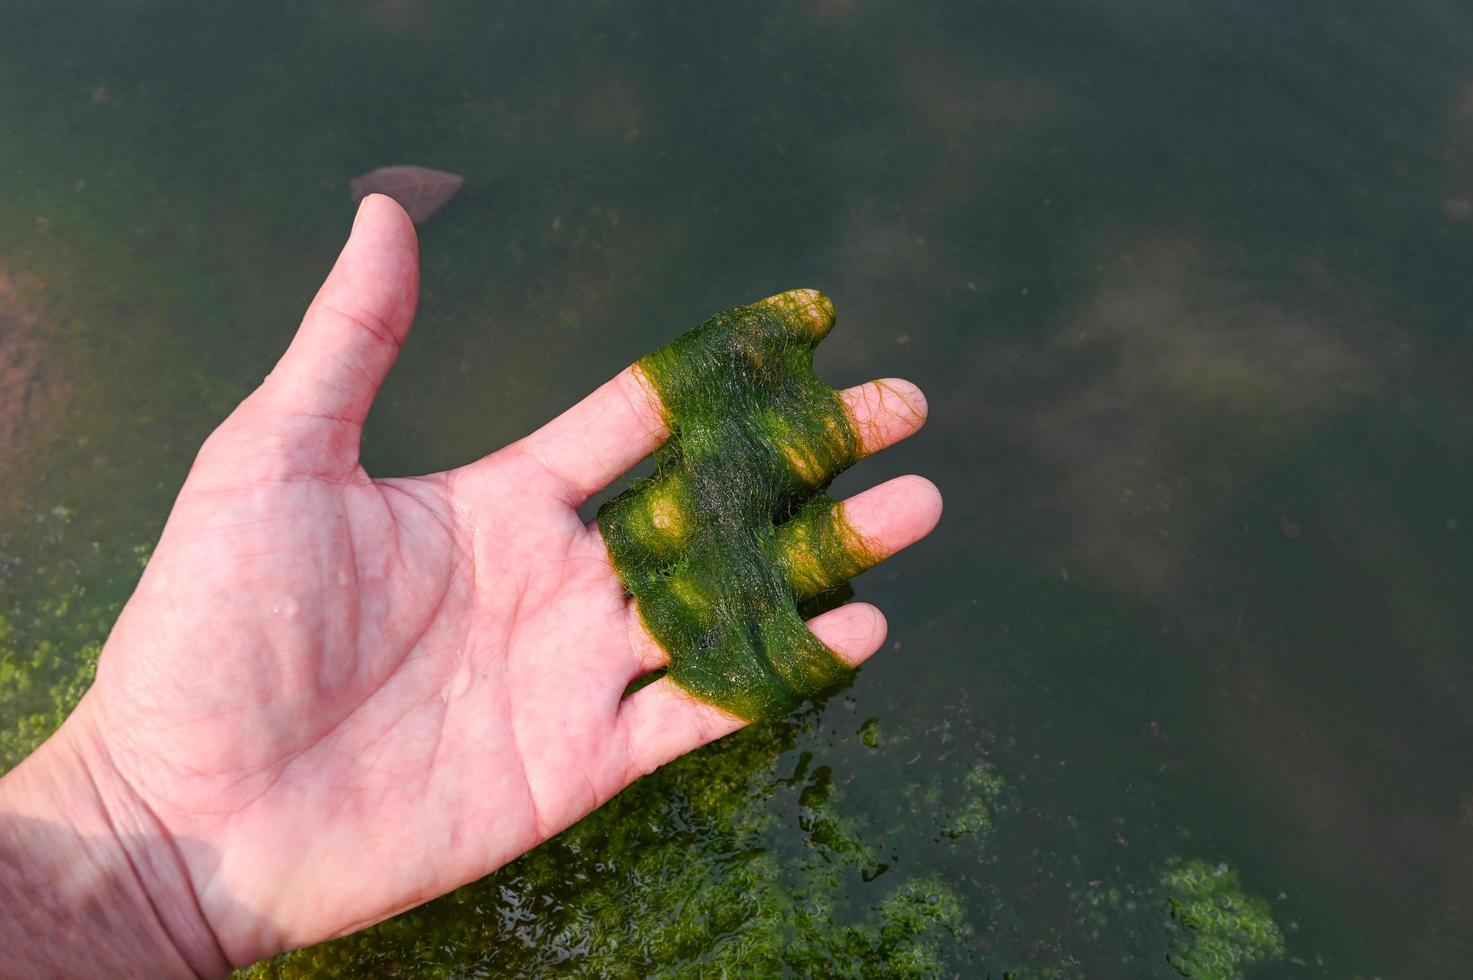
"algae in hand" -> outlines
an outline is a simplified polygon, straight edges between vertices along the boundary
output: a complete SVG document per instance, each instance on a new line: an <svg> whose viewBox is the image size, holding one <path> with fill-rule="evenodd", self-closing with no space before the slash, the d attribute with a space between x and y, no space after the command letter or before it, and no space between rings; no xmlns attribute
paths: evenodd
<svg viewBox="0 0 1473 980"><path fill-rule="evenodd" d="M795 290L718 314L635 365L657 395L672 435L656 456L655 472L603 506L597 518L612 560L650 633L671 657L670 678L693 695L748 720L780 717L807 699L832 690L851 676L851 669L809 631L798 612L797 602L842 582L873 563L873 555L823 491L837 474L859 458L862 443L838 392L817 380L812 352L835 322L832 303L814 290Z"/></svg>

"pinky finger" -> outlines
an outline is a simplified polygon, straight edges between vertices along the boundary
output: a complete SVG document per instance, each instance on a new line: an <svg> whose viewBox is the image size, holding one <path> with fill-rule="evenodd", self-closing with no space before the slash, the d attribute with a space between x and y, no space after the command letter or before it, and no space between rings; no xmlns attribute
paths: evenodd
<svg viewBox="0 0 1473 980"><path fill-rule="evenodd" d="M629 782L649 773L677 757L744 727L745 720L697 699L665 677L632 694L620 708L620 725L629 747ZM864 603L851 603L811 619L807 625L839 658L854 667L870 657L884 642L888 625L877 607Z"/></svg>

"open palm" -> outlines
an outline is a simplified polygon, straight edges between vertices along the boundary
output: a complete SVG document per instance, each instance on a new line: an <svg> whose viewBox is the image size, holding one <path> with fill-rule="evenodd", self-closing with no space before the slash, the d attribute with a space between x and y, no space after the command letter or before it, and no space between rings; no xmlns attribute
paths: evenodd
<svg viewBox="0 0 1473 980"><path fill-rule="evenodd" d="M742 723L660 680L625 698L628 683L664 663L610 564L596 528L584 525L575 508L653 450L667 434L658 401L636 371L626 370L544 429L468 466L422 478L372 479L357 462L361 425L411 323L418 289L417 253L413 227L395 203L375 196L362 205L351 239L276 370L204 444L152 560L103 652L97 680L76 715L135 802L168 837L203 917L226 958L236 964L353 930L481 876L571 824L638 777ZM927 534L940 514L940 497L924 479L906 476L846 502L847 521L883 556ZM912 385L890 381L852 388L843 395L871 452L919 428L926 404ZM873 607L854 603L809 624L842 658L857 664L884 641L884 620Z"/></svg>

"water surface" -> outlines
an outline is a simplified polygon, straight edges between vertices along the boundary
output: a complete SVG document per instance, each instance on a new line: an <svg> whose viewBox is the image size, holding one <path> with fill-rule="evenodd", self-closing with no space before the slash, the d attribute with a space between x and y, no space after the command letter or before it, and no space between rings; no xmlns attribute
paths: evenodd
<svg viewBox="0 0 1473 980"><path fill-rule="evenodd" d="M1166 977L1209 938L1171 911L1199 870L1272 921L1284 947L1233 934L1220 943L1222 976L1459 976L1473 948L1473 505L1473 9L1449 2L1061 2L552 3L517 9L458 0L220 4L15 1L0 19L0 666L0 747L10 765L74 697L203 437L271 366L347 231L349 176L388 163L419 163L465 174L463 194L422 230L424 298L413 339L375 409L364 454L372 474L416 473L462 463L525 433L630 361L713 311L799 285L823 288L841 312L818 366L834 385L903 374L927 390L933 419L922 435L841 478L843 494L908 470L932 476L948 498L938 535L855 584L891 618L891 647L822 709L711 749L652 779L524 862L365 938L275 966L303 972L511 975L560 967L600 975L756 969L766 955L837 973Z"/></svg>

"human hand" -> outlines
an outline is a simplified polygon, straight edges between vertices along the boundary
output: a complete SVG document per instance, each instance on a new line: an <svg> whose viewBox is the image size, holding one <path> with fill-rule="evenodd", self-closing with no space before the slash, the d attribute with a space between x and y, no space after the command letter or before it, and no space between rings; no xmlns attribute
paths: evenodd
<svg viewBox="0 0 1473 980"><path fill-rule="evenodd" d="M418 293L417 247L412 225L396 203L375 195L364 200L348 243L279 365L203 445L136 592L107 640L94 686L50 744L0 784L0 802L55 779L44 767L82 766L101 809L92 821L113 834L170 941L189 968L207 973L352 931L484 875L578 820L635 779L743 723L659 680L624 698L629 683L664 663L610 564L596 527L584 525L575 508L654 450L667 434L657 398L637 371L626 370L538 432L459 469L416 478L374 480L358 464L359 437L371 403L409 330ZM848 500L844 516L877 557L890 554L930 532L941 512L938 492L920 477L903 477ZM869 453L919 429L927 408L914 386L894 380L842 393ZM857 602L816 617L809 626L841 659L858 664L882 644L886 624L876 608Z"/></svg>

